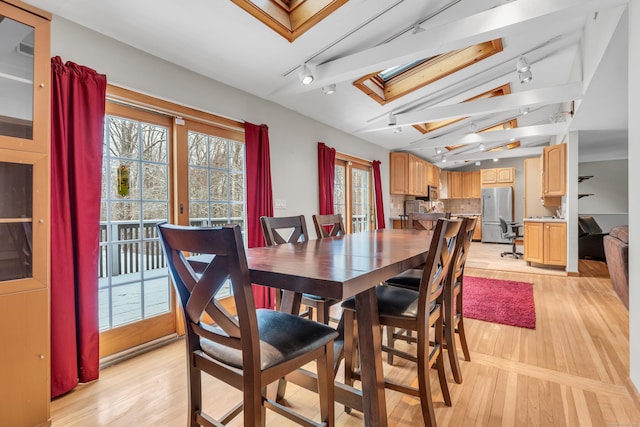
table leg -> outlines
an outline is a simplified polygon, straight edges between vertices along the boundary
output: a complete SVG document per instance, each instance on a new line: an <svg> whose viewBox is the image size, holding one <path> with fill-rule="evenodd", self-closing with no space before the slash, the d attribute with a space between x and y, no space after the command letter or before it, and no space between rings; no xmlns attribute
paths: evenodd
<svg viewBox="0 0 640 427"><path fill-rule="evenodd" d="M284 290L282 294L280 306L280 311L292 314L297 314L300 312L301 300L302 294L291 291ZM284 397L286 390L286 380L283 378L278 381L275 401L281 401Z"/></svg>
<svg viewBox="0 0 640 427"><path fill-rule="evenodd" d="M364 416L366 426L375 427L387 427L387 419L384 380L382 361L381 336L378 316L377 301L375 288L372 288L355 296L355 302L359 344Z"/></svg>

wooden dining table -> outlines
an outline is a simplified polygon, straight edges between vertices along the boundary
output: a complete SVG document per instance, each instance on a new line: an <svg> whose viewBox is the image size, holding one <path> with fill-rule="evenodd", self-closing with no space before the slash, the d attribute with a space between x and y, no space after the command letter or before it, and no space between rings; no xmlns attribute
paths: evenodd
<svg viewBox="0 0 640 427"><path fill-rule="evenodd" d="M343 385L336 384L336 400L363 411L366 426L387 426L387 421L380 331L375 286L407 269L414 268L425 262L432 234L428 231L383 229L297 243L246 249L246 255L252 283L278 288L284 291L281 310L293 313L299 313L301 294L307 293L339 300L355 297L359 344L362 388L360 392ZM353 405L353 396L361 400L361 405ZM312 383L299 381L300 385L313 387ZM297 383L296 376L287 379Z"/></svg>

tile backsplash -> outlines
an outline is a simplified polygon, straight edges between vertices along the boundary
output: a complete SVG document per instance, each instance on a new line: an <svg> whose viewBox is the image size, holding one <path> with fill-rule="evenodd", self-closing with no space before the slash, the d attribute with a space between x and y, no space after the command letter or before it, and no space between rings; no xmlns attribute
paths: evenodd
<svg viewBox="0 0 640 427"><path fill-rule="evenodd" d="M481 199L477 198L472 199L452 199L442 200L444 207L445 211L450 212L453 214L480 214L482 209L481 203Z"/></svg>

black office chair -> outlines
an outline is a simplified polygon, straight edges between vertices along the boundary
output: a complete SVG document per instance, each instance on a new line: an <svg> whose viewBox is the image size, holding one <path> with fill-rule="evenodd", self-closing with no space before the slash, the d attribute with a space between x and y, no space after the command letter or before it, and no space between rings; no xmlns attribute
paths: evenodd
<svg viewBox="0 0 640 427"><path fill-rule="evenodd" d="M501 229L501 237L504 239L509 239L512 244L512 251L506 251L501 253L501 257L508 255L512 256L516 259L523 257L523 253L516 251L516 240L523 236L519 232L522 225L518 223L512 222L508 222L502 217L499 218Z"/></svg>

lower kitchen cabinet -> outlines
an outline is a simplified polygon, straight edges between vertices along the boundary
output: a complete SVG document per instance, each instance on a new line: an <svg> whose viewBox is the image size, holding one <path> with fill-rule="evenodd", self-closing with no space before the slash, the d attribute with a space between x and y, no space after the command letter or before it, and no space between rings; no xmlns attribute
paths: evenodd
<svg viewBox="0 0 640 427"><path fill-rule="evenodd" d="M566 222L561 222L524 221L524 257L528 264L532 262L542 264L560 266L566 265Z"/></svg>

